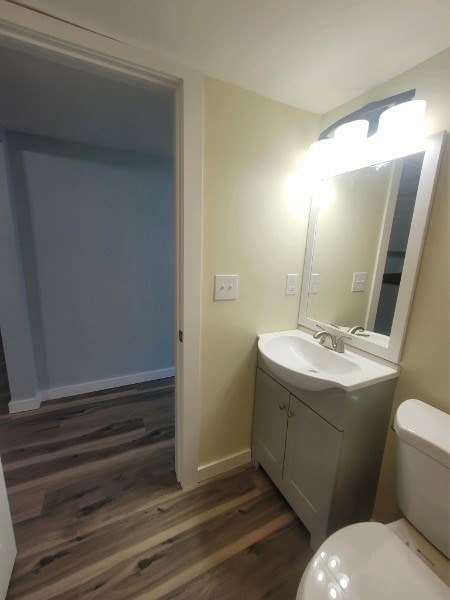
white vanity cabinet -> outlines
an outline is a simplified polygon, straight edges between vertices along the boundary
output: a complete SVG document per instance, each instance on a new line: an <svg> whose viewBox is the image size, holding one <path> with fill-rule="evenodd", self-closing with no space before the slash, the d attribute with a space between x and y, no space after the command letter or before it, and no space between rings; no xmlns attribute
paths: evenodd
<svg viewBox="0 0 450 600"><path fill-rule="evenodd" d="M252 447L252 460L255 467L261 466L277 486L311 534L311 546L315 549L334 531L350 523L368 520L371 516L383 451L395 382L385 382L351 393L336 388L317 392L309 392L295 388L279 380L259 357L259 365L257 370Z"/></svg>

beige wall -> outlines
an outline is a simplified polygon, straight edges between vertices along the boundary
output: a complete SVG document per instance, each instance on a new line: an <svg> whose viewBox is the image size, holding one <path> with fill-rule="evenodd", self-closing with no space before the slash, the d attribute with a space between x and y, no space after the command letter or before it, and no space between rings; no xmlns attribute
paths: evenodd
<svg viewBox="0 0 450 600"><path fill-rule="evenodd" d="M251 440L256 353L256 338L258 333L295 328L297 323L299 296L285 296L285 274L302 272L309 204L300 197L293 202L286 194L285 183L287 175L297 169L299 157L318 136L320 121L319 116L281 104L228 84L205 78L204 195L203 232L202 334L201 341L202 404L200 454L200 465L249 449ZM239 293L237 301L213 302L214 273L239 274Z"/></svg>
<svg viewBox="0 0 450 600"><path fill-rule="evenodd" d="M401 362L402 370L397 386L394 401L393 414L401 402L408 398L418 398L446 412L450 412L449 369L449 204L450 200L449 183L449 141L448 139L439 175L418 278ZM427 100L427 121L429 133L450 129L450 50L438 55L324 116L322 123L322 129L342 116L371 101L410 89L416 88L416 97ZM397 517L399 513L395 497L395 435L389 430L376 501L374 518L387 522Z"/></svg>

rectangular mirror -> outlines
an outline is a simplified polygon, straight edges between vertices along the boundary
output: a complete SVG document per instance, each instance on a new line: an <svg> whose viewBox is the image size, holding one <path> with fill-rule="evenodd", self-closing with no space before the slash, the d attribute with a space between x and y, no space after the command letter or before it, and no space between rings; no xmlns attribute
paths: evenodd
<svg viewBox="0 0 450 600"><path fill-rule="evenodd" d="M314 329L317 323L337 328L351 337L348 344L394 362L399 360L434 188L444 137L444 132L428 138L423 151L325 178L320 181L313 194L302 284L299 324Z"/></svg>

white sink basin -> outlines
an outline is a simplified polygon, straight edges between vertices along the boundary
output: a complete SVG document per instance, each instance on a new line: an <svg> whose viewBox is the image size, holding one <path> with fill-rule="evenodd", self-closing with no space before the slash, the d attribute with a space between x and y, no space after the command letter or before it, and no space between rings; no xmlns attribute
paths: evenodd
<svg viewBox="0 0 450 600"><path fill-rule="evenodd" d="M298 330L264 334L259 336L258 348L263 358L275 375L287 383L306 390L318 391L336 387L350 391L397 377L399 372L399 368L378 359L368 357L346 349L344 353L339 353L320 346L318 341L314 339L311 334Z"/></svg>

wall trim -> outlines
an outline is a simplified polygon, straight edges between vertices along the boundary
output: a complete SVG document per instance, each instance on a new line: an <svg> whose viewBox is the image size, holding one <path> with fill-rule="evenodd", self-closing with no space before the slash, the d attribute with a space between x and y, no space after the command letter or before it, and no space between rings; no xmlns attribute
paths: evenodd
<svg viewBox="0 0 450 600"><path fill-rule="evenodd" d="M11 400L8 405L9 413L12 414L34 410L40 407L41 403L41 397L39 393L37 396L29 398L18 400Z"/></svg>
<svg viewBox="0 0 450 600"><path fill-rule="evenodd" d="M251 449L245 450L207 464L198 466L198 479L201 481L219 475L223 474L235 468L243 466L251 462Z"/></svg>
<svg viewBox="0 0 450 600"><path fill-rule="evenodd" d="M175 376L175 367L165 369L143 372L100 380L47 389L40 392L41 401L51 400L114 388L141 383Z"/></svg>
<svg viewBox="0 0 450 600"><path fill-rule="evenodd" d="M138 373L100 380L82 383L61 387L42 390L34 397L18 400L11 400L8 405L10 414L24 412L36 409L40 407L42 402L109 389L151 381L175 376L175 367Z"/></svg>

